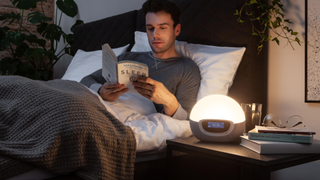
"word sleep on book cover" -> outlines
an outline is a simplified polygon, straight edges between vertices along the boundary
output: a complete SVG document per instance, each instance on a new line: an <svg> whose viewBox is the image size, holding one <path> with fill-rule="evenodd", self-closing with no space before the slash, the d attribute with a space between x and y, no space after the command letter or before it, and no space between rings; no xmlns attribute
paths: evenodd
<svg viewBox="0 0 320 180"><path fill-rule="evenodd" d="M107 42L106 44L102 45L102 75L106 80L107 82L125 84L125 85L129 90L129 92L137 93L132 84L133 80L135 82L137 77L142 76L148 77L149 76L149 72L148 67L146 64L129 60L117 61L117 58L115 54Z"/></svg>

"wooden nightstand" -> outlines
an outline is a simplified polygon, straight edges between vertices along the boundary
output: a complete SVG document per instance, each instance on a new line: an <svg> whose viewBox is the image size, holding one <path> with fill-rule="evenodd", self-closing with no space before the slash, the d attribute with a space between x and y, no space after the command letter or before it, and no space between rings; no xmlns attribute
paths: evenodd
<svg viewBox="0 0 320 180"><path fill-rule="evenodd" d="M201 165L201 163L206 164L203 166L210 166L211 162L213 167L201 167L206 168L205 172L200 172L197 174L191 169L186 169L182 170L184 177L183 179L193 179L198 176L198 179L217 179L217 177L223 178L225 173L225 179L236 179L251 180L249 179L269 180L271 172L282 169L314 161L320 159L320 154L281 155L261 155L239 145L240 142L224 143L203 142L194 137L187 138L179 138L172 140L167 140L167 171L168 179L177 179L181 175L177 175L177 169L180 166L174 163L174 159L172 157L172 151L177 151L186 153L196 157L191 160L189 165L185 163L181 164L181 166L189 167L193 164ZM235 177L231 176L227 173L234 173ZM197 160L202 161L196 163ZM221 167L220 164L224 166L226 167ZM182 155L181 158L185 158Z"/></svg>

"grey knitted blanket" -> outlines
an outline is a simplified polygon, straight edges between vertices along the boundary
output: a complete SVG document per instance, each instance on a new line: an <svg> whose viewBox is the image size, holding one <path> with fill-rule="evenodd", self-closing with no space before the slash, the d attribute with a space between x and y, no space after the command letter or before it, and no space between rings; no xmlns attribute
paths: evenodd
<svg viewBox="0 0 320 180"><path fill-rule="evenodd" d="M47 170L53 173L61 175L73 173L81 178L90 180L107 179L133 179L136 150L136 143L134 135L131 129L124 125L105 109L97 97L82 85L76 82L61 80L54 80L45 82L32 80L23 77L15 76L0 76L0 179L6 179L37 167Z"/></svg>

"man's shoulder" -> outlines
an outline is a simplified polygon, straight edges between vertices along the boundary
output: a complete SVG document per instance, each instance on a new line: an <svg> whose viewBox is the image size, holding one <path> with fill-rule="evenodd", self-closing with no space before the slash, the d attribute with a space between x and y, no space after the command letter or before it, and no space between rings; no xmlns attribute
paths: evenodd
<svg viewBox="0 0 320 180"><path fill-rule="evenodd" d="M197 64L196 64L194 60L193 60L188 57L182 56L181 59L182 57L182 61L187 67L194 68L198 69L199 68Z"/></svg>

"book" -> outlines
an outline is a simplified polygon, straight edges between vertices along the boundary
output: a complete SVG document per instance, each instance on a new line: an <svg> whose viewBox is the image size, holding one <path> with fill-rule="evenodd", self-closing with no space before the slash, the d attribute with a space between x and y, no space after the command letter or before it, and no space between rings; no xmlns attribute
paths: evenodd
<svg viewBox="0 0 320 180"><path fill-rule="evenodd" d="M320 152L320 140L315 139L314 138L312 144L298 143L285 142L269 141L251 140L246 136L239 136L241 137L241 141L240 145L260 154L319 154Z"/></svg>
<svg viewBox="0 0 320 180"><path fill-rule="evenodd" d="M252 130L248 132L248 137L250 140L254 140L273 141L287 142L300 143L312 143L313 137L313 135L307 134L293 134L275 133L260 133L255 130L257 129L252 129Z"/></svg>
<svg viewBox="0 0 320 180"><path fill-rule="evenodd" d="M286 128L273 127L259 126L254 127L256 128L257 132L262 133L278 133L295 134L307 134L311 135L312 134L316 134L315 131L313 131L307 127L299 128L294 128L290 129Z"/></svg>
<svg viewBox="0 0 320 180"><path fill-rule="evenodd" d="M132 84L133 80L135 82L137 77L142 76L148 77L149 76L149 72L148 67L146 64L130 60L123 60L118 62L117 58L115 54L111 48L108 43L102 45L102 75L105 79L107 82L125 84L125 86L130 90L127 92L130 92L138 94L138 93L134 88Z"/></svg>

